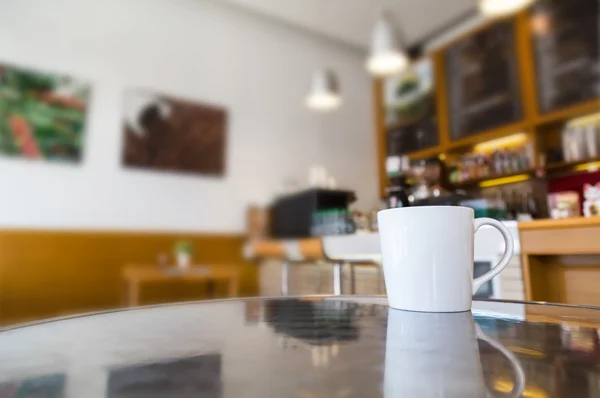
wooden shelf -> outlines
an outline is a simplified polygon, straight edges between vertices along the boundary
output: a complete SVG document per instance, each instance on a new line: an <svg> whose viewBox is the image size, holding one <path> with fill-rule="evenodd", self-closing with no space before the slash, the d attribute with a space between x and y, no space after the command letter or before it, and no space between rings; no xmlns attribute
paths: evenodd
<svg viewBox="0 0 600 398"><path fill-rule="evenodd" d="M430 158L442 153L452 159L472 150L476 144L523 132L527 134L532 145L536 159L547 150L546 146L560 145L560 131L564 122L592 113L600 112L600 98L592 99L542 114L538 97L539 91L533 45L529 10L525 9L514 16L506 17L507 21L515 17L517 62L522 106L522 120L492 129L481 131L466 137L455 139L451 138L449 99L446 64L446 51L455 43L493 25L496 21L490 21L461 35L451 42L427 55L432 59L434 71L436 110L436 118L438 125L438 135L439 145L405 154L412 160ZM385 167L385 160L387 156L385 118L382 79L374 81L375 130L378 141L378 158L380 189L380 195L384 198L387 179ZM583 161L553 163L538 169L549 174L559 174L563 172L572 171L573 167L590 162L600 161L600 157ZM536 175L535 170L531 169L521 172L475 179L452 185L458 188L474 186L488 180L508 177L524 173Z"/></svg>
<svg viewBox="0 0 600 398"><path fill-rule="evenodd" d="M478 178L451 184L457 188L463 188L472 187L486 181L512 177L523 174L536 175L538 170L546 171L547 174L551 174L567 170L579 165L582 165L588 163L600 162L600 157L570 162L557 162L548 164L544 167L538 169L534 168L525 169L517 172L505 174L497 174L485 177Z"/></svg>
<svg viewBox="0 0 600 398"><path fill-rule="evenodd" d="M600 157L595 157L597 158L592 158L586 159L570 162L555 162L547 164L544 168L547 172L558 172L567 170L576 166L585 164L587 163L600 162Z"/></svg>
<svg viewBox="0 0 600 398"><path fill-rule="evenodd" d="M543 115L538 115L534 120L534 124L537 128L547 124L565 122L571 119L600 111L600 99L595 99L583 103L574 105Z"/></svg>
<svg viewBox="0 0 600 398"><path fill-rule="evenodd" d="M448 149L456 151L457 150L473 146L479 143L492 140L517 133L523 132L527 132L529 127L528 123L521 121L522 122L515 123L481 132L458 140L449 142Z"/></svg>
<svg viewBox="0 0 600 398"><path fill-rule="evenodd" d="M482 142L484 142L522 132L528 133L528 124L524 122L513 123L513 124L496 128L475 134L455 141L451 141L445 145L441 145L412 152L406 154L411 160L432 157L445 152L458 152Z"/></svg>
<svg viewBox="0 0 600 398"><path fill-rule="evenodd" d="M500 179L504 178L508 178L523 174L534 175L537 170L533 168L529 168L516 172L504 174L496 174L484 177L477 178L451 184L456 188L464 188L473 187L479 185L480 183L492 180Z"/></svg>
<svg viewBox="0 0 600 398"><path fill-rule="evenodd" d="M443 152L442 148L438 144L438 146L427 148L407 154L410 160L415 160L434 157L438 155Z"/></svg>

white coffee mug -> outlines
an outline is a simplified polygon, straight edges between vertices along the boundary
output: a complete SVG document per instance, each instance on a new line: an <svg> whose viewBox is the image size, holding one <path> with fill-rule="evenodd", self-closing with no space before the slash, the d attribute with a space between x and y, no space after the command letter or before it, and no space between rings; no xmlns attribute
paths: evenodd
<svg viewBox="0 0 600 398"><path fill-rule="evenodd" d="M467 398L478 398L491 396L487 390L479 354L478 340L485 341L503 355L510 364L514 374L514 385L509 397L520 397L525 387L525 373L519 361L514 354L498 341L485 334L474 321L471 312L455 313L423 313L389 309L387 328L384 380L384 398L422 397Z"/></svg>
<svg viewBox="0 0 600 398"><path fill-rule="evenodd" d="M427 312L462 312L471 310L472 295L484 284L500 273L508 264L513 253L513 239L507 227L497 220L486 218L474 219L474 212L471 208L454 206L426 206L382 210L378 214L378 223L382 258L389 305L393 308L405 310ZM493 226L500 231L505 242L505 251L499 263L484 275L473 280L474 256L474 234L483 225Z"/></svg>

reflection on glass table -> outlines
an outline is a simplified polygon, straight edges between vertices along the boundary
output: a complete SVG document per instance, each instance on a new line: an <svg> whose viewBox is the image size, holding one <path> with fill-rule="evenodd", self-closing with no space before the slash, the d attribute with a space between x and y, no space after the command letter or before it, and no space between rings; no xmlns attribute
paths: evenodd
<svg viewBox="0 0 600 398"><path fill-rule="evenodd" d="M561 397L600 397L600 310L591 308L494 301L474 301L472 312L452 314L426 314L390 310L382 297L300 297L296 298L229 300L150 307L67 318L13 327L0 332L0 397L129 397L137 396L276 397L477 397L488 396ZM32 382L49 376L61 378L34 393L23 395Z"/></svg>
<svg viewBox="0 0 600 398"><path fill-rule="evenodd" d="M147 398L172 397L189 398L201 396L205 398L221 398L221 356L217 354L206 354L188 358L177 358L173 360L155 363L134 365L110 370L108 382L108 389L107 398L130 398L143 397Z"/></svg>
<svg viewBox="0 0 600 398"><path fill-rule="evenodd" d="M34 398L60 398L64 396L65 392L65 375L44 375L31 378L6 382L0 384L0 398L23 398L27 397Z"/></svg>

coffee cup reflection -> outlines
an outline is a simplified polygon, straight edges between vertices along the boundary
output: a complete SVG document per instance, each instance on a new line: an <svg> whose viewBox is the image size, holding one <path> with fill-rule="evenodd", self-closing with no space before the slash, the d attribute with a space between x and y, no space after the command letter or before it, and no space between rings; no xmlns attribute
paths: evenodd
<svg viewBox="0 0 600 398"><path fill-rule="evenodd" d="M513 390L508 396L513 397L521 396L525 382L524 372L517 358L503 345L485 334L474 321L471 312L455 313L426 313L402 311L389 308L388 317L384 382L384 397L389 398L403 397L476 398L491 396L486 388L480 360L477 340L481 339L503 354L511 364L515 375Z"/></svg>

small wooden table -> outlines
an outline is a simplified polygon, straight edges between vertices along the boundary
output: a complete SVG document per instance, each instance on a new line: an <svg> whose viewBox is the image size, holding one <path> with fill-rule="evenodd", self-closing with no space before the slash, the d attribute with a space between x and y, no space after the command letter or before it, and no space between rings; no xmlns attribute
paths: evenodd
<svg viewBox="0 0 600 398"><path fill-rule="evenodd" d="M227 281L229 285L229 297L237 297L238 293L238 277L237 272L227 269L214 269L210 267L192 267L188 270L184 271L174 267L162 268L155 266L128 265L124 267L122 275L125 286L125 293L124 298L126 306L130 307L139 305L140 293L140 288L143 283L169 282L174 281L207 283L217 281Z"/></svg>

